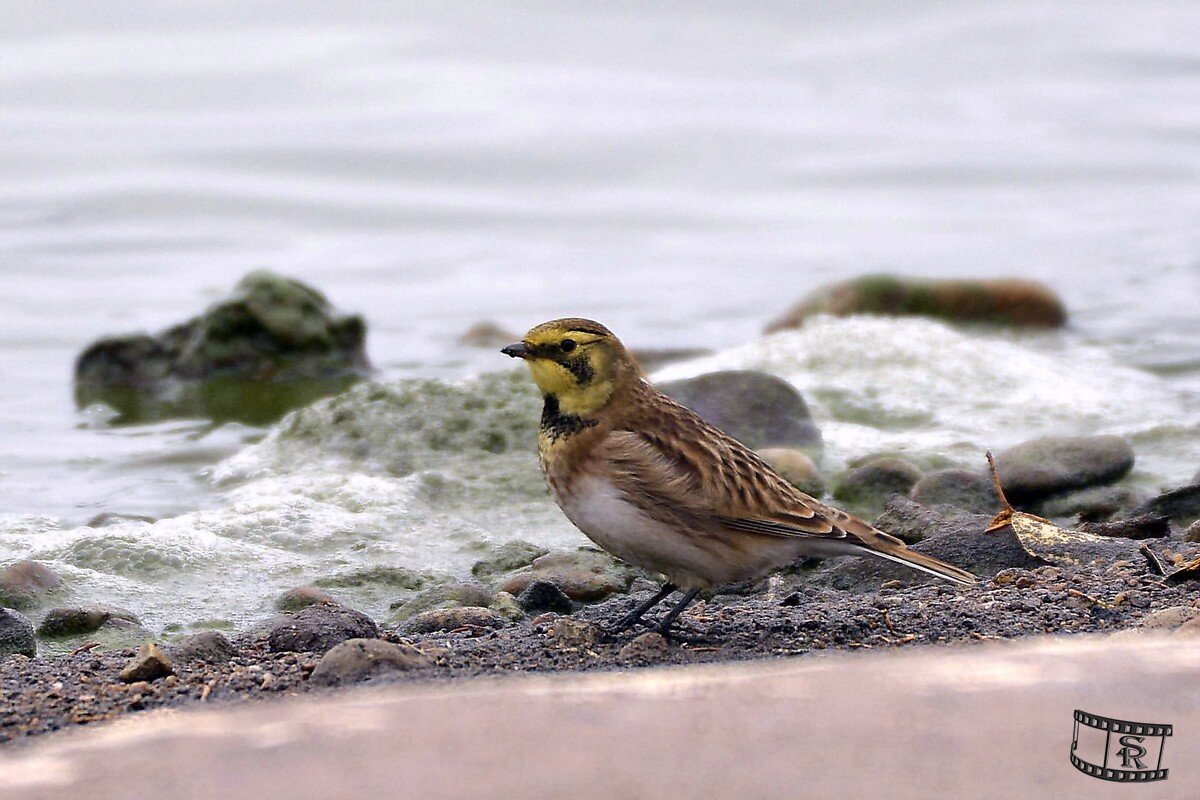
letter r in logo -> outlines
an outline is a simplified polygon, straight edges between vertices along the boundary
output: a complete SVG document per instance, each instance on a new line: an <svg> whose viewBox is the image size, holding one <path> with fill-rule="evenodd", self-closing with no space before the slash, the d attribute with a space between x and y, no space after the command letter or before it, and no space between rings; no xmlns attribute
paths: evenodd
<svg viewBox="0 0 1200 800"><path fill-rule="evenodd" d="M1122 761L1123 769L1135 768L1139 770L1145 770L1146 766L1141 760L1147 753L1147 749L1140 745L1146 738L1142 736L1126 735L1120 737L1119 741L1122 746L1117 752Z"/></svg>

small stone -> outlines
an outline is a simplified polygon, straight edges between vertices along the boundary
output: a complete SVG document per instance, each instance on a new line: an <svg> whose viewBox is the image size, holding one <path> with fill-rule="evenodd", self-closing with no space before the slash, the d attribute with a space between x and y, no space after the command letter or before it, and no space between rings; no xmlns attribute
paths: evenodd
<svg viewBox="0 0 1200 800"><path fill-rule="evenodd" d="M462 628L474 628L497 629L504 627L508 622L496 612L486 607L457 607L446 609L435 609L418 614L404 622L398 630L404 634L423 634L456 630Z"/></svg>
<svg viewBox="0 0 1200 800"><path fill-rule="evenodd" d="M1044 437L1028 441L997 454L996 459L998 473L1006 494L1013 504L1030 503L1059 493L1112 483L1126 476L1134 465L1135 455L1127 440L1116 436L1104 436Z"/></svg>
<svg viewBox="0 0 1200 800"><path fill-rule="evenodd" d="M911 498L922 505L930 506L947 504L973 513L990 514L999 510L1000 504L990 480L981 473L960 469L943 469L923 476L913 487L910 494Z"/></svg>
<svg viewBox="0 0 1200 800"><path fill-rule="evenodd" d="M1200 483L1167 491L1149 500L1130 511L1128 516L1153 515L1166 516L1179 525L1189 525L1200 518Z"/></svg>
<svg viewBox="0 0 1200 800"><path fill-rule="evenodd" d="M104 528L132 522L143 523L153 523L157 521L154 517L144 515L115 512L102 512L90 518L85 524L85 527L96 528Z"/></svg>
<svg viewBox="0 0 1200 800"><path fill-rule="evenodd" d="M0 660L16 655L32 658L36 657L36 640L33 624L27 617L15 610L7 608L0 608Z"/></svg>
<svg viewBox="0 0 1200 800"><path fill-rule="evenodd" d="M521 340L521 335L508 329L492 321L482 321L473 325L457 338L457 344L469 347L498 349L517 342Z"/></svg>
<svg viewBox="0 0 1200 800"><path fill-rule="evenodd" d="M496 576L505 574L529 565L536 559L548 553L547 549L522 540L514 540L494 547L487 557L476 562L471 569L472 575L481 580L487 580Z"/></svg>
<svg viewBox="0 0 1200 800"><path fill-rule="evenodd" d="M513 621L520 620L526 616L525 610L521 606L516 597L507 592L497 591L488 606L488 608L496 612L506 619Z"/></svg>
<svg viewBox="0 0 1200 800"><path fill-rule="evenodd" d="M1034 578L1030 576L1021 576L1015 580L1015 587L1019 589L1027 589L1036 587L1038 585L1038 581Z"/></svg>
<svg viewBox="0 0 1200 800"><path fill-rule="evenodd" d="M659 632L651 631L641 634L622 647L618 654L619 659L626 662L643 662L653 660L662 656L669 652L669 643Z"/></svg>
<svg viewBox="0 0 1200 800"><path fill-rule="evenodd" d="M761 372L745 370L731 370L708 373L692 378L664 383L657 387L676 401L692 410L703 419L752 449L783 447L819 451L822 446L822 438L803 397L792 384L776 376Z"/></svg>
<svg viewBox="0 0 1200 800"><path fill-rule="evenodd" d="M546 632L551 641L560 646L575 648L590 648L595 646L600 637L601 630L595 625L565 617L557 617L549 623Z"/></svg>
<svg viewBox="0 0 1200 800"><path fill-rule="evenodd" d="M55 608L48 611L37 629L38 635L49 638L57 638L95 632L111 620L128 622L140 626L140 621L132 612L112 606L96 605L92 606L67 608Z"/></svg>
<svg viewBox="0 0 1200 800"><path fill-rule="evenodd" d="M1124 538L1139 540L1153 538L1164 538L1170 535L1170 525L1169 518L1164 516L1143 515L1135 517L1129 517L1106 522L1095 522L1083 523L1078 526L1078 530L1082 532L1100 536Z"/></svg>
<svg viewBox="0 0 1200 800"><path fill-rule="evenodd" d="M355 682L390 672L401 672L428 666L432 663L431 659L415 647L405 644L395 644L372 638L358 638L345 641L334 647L319 660L310 677L314 683L328 685Z"/></svg>
<svg viewBox="0 0 1200 800"><path fill-rule="evenodd" d="M601 551L585 548L576 551L552 553L539 557L529 567L511 574L498 587L518 597L533 582L542 580L552 582L571 599L582 602L594 602L615 593L627 593L636 575L632 570Z"/></svg>
<svg viewBox="0 0 1200 800"><path fill-rule="evenodd" d="M171 660L153 643L145 643L138 647L135 655L119 673L120 680L125 683L150 682L173 673L173 666Z"/></svg>
<svg viewBox="0 0 1200 800"><path fill-rule="evenodd" d="M62 578L48 567L35 561L23 560L9 565L0 572L0 606L23 609L36 605L42 598L60 588L63 583Z"/></svg>
<svg viewBox="0 0 1200 800"><path fill-rule="evenodd" d="M767 464L786 480L810 496L821 497L825 492L825 486L815 462L809 455L800 450L789 448L763 448L757 453Z"/></svg>
<svg viewBox="0 0 1200 800"><path fill-rule="evenodd" d="M907 495L922 476L920 468L908 459L894 456L882 456L866 462L839 477L833 489L833 498L859 512L873 515L882 510L893 494Z"/></svg>
<svg viewBox="0 0 1200 800"><path fill-rule="evenodd" d="M266 672L263 676L260 683L260 689L264 691L268 691L274 688L277 683L277 679L275 678L274 674L270 672ZM377 640L366 640L369 641L379 641Z"/></svg>
<svg viewBox="0 0 1200 800"><path fill-rule="evenodd" d="M1141 627L1145 629L1176 629L1200 615L1200 609L1188 606L1173 606L1149 613L1142 619Z"/></svg>
<svg viewBox="0 0 1200 800"><path fill-rule="evenodd" d="M1197 520L1188 527L1183 536L1184 541L1193 542L1200 542L1200 520Z"/></svg>
<svg viewBox="0 0 1200 800"><path fill-rule="evenodd" d="M218 631L205 631L190 636L177 646L170 648L170 654L180 663L198 661L214 664L225 664L231 661L237 654L237 648L230 642L228 638Z"/></svg>
<svg viewBox="0 0 1200 800"><path fill-rule="evenodd" d="M327 592L320 588L313 586L300 586L288 590L279 595L274 602L275 609L285 613L295 613L306 607L320 603L335 603L334 598Z"/></svg>
<svg viewBox="0 0 1200 800"><path fill-rule="evenodd" d="M355 638L375 638L378 634L378 628L374 621L360 612L335 604L324 603L306 607L293 616L284 616L275 622L268 634L268 642L271 652L325 652L344 641Z"/></svg>
<svg viewBox="0 0 1200 800"><path fill-rule="evenodd" d="M317 579L313 585L317 587L341 589L371 587L384 587L403 590L419 590L440 579L429 572L420 572L403 567L383 564L355 569Z"/></svg>
<svg viewBox="0 0 1200 800"><path fill-rule="evenodd" d="M569 614L573 609L571 600L553 581L539 580L528 584L516 600L526 612L533 614L548 611L564 614Z"/></svg>
<svg viewBox="0 0 1200 800"><path fill-rule="evenodd" d="M419 592L410 599L396 607L388 619L389 624L401 623L411 618L430 610L469 607L486 607L491 603L493 593L478 582L467 581L463 582L451 582L428 588Z"/></svg>
<svg viewBox="0 0 1200 800"><path fill-rule="evenodd" d="M1075 491L1067 494L1049 498L1036 505L1033 512L1044 517L1058 519L1070 519L1077 518L1081 521L1091 523L1107 521L1119 513L1132 509L1146 500L1145 496L1138 492L1122 486L1100 486Z"/></svg>
<svg viewBox="0 0 1200 800"><path fill-rule="evenodd" d="M636 347L631 349L631 354L642 369L648 373L670 364L711 355L713 350L705 348L684 347L674 348L654 348Z"/></svg>

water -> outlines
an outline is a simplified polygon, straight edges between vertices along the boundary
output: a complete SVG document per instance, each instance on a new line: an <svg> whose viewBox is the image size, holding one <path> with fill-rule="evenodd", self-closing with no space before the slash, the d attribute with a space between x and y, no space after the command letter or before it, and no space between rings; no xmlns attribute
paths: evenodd
<svg viewBox="0 0 1200 800"><path fill-rule="evenodd" d="M8 7L0 49L0 561L35 555L68 575L73 599L120 600L155 625L252 621L281 587L382 563L435 571L461 571L487 542L518 536L558 544L579 540L538 489L531 455L475 447L419 448L414 460L342 452L330 432L292 441L286 424L270 431L186 421L113 429L103 413L73 408L69 380L73 356L99 334L162 327L191 315L253 268L272 268L319 285L339 307L364 313L379 380L439 378L438 391L484 392L471 376L510 365L453 343L469 324L490 317L519 330L547 318L573 313L602 319L633 345L712 347L714 360L671 368L676 375L725 364L767 367L796 382L811 400L828 440L827 467L878 448L934 449L960 461L1038 433L1111 431L1130 436L1140 456L1135 482L1149 489L1182 482L1200 466L1200 14L1191 3L987 4L660 3L414 4L398 8L358 2L306 9L275 3L123 3L120 14L89 2ZM760 342L761 326L819 282L876 271L959 276L1014 275L1044 279L1067 299L1073 319L1065 333L1013 335L952 331L924 321L825 322ZM80 525L105 510L158 518L94 530ZM378 614L391 590L368 586L346 591ZM397 418L384 416L369 429L383 443ZM520 403L519 383L485 389ZM478 476L517 482L503 497Z"/></svg>

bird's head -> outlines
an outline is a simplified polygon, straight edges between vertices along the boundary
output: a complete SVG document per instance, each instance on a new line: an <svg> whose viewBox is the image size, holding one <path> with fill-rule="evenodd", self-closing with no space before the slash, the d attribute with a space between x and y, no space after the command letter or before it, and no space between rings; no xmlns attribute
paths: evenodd
<svg viewBox="0 0 1200 800"><path fill-rule="evenodd" d="M520 342L501 349L504 354L525 360L536 383L544 395L556 398L563 413L586 417L600 411L626 382L637 378L641 371L618 338L602 325L590 320L578 318L567 318L546 322L531 329Z"/></svg>

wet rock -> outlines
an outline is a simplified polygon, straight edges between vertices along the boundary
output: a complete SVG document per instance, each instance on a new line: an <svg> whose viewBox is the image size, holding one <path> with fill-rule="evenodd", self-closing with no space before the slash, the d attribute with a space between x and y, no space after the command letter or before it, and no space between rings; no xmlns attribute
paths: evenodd
<svg viewBox="0 0 1200 800"><path fill-rule="evenodd" d="M802 451L789 448L763 448L757 453L765 462L790 483L811 496L820 497L825 494L825 486L816 464L810 456Z"/></svg>
<svg viewBox="0 0 1200 800"><path fill-rule="evenodd" d="M39 625L37 631L38 635L47 638L56 638L95 632L111 621L119 621L140 627L140 622L135 614L127 610L105 605L96 605L84 607L55 608L48 611Z"/></svg>
<svg viewBox="0 0 1200 800"><path fill-rule="evenodd" d="M237 655L238 651L228 638L218 631L205 631L190 636L178 645L172 647L169 651L174 660L180 663L195 662L203 662L213 664L225 664L229 662Z"/></svg>
<svg viewBox="0 0 1200 800"><path fill-rule="evenodd" d="M545 612L553 612L561 614L570 614L573 608L570 598L552 581L538 580L528 584L517 599L518 603L527 613L534 614Z"/></svg>
<svg viewBox="0 0 1200 800"><path fill-rule="evenodd" d="M550 553L535 559L529 567L511 574L503 580L499 588L519 597L529 585L537 581L547 581L554 584L571 599L582 602L594 602L615 593L627 593L635 577L634 572L605 553L591 549L583 548L573 552Z"/></svg>
<svg viewBox="0 0 1200 800"><path fill-rule="evenodd" d="M34 627L31 621L18 611L8 608L0 608L0 661L16 653L34 659L37 650Z"/></svg>
<svg viewBox="0 0 1200 800"><path fill-rule="evenodd" d="M194 415L259 423L276 419L288 410L343 389L370 372L364 345L366 327L361 317L337 315L322 294L304 283L260 270L246 275L229 297L210 306L203 314L154 336L139 334L104 338L90 345L79 357L75 366L75 395L80 407L99 401L116 409L125 421Z"/></svg>
<svg viewBox="0 0 1200 800"><path fill-rule="evenodd" d="M926 475L916 482L910 493L911 498L922 505L951 505L973 513L988 514L997 512L1001 507L990 480L980 472L951 468L939 470Z"/></svg>
<svg viewBox="0 0 1200 800"><path fill-rule="evenodd" d="M1078 526L1079 531L1099 536L1118 537L1138 540L1152 538L1164 538L1170 535L1170 518L1150 515L1143 516L1125 518L1109 522L1084 523Z"/></svg>
<svg viewBox="0 0 1200 800"><path fill-rule="evenodd" d="M1193 542L1200 542L1200 519L1199 521L1194 522L1188 527L1183 536L1184 541Z"/></svg>
<svg viewBox="0 0 1200 800"><path fill-rule="evenodd" d="M645 663L657 660L669 652L670 648L667 639L657 632L652 631L643 633L624 645L619 652L618 657L621 661L629 663Z"/></svg>
<svg viewBox="0 0 1200 800"><path fill-rule="evenodd" d="M492 548L488 556L476 562L471 569L472 575L481 580L489 580L497 576L505 574L529 565L536 559L548 553L549 549L521 540L514 540Z"/></svg>
<svg viewBox="0 0 1200 800"><path fill-rule="evenodd" d="M481 584L474 582L451 582L422 590L407 601L397 605L389 617L389 624L400 623L430 610L466 607L487 607L492 601L493 593Z"/></svg>
<svg viewBox="0 0 1200 800"><path fill-rule="evenodd" d="M499 629L507 624L506 620L497 612L485 607L467 606L454 608L429 610L416 615L404 622L398 630L402 633L412 635L457 630L463 628Z"/></svg>
<svg viewBox="0 0 1200 800"><path fill-rule="evenodd" d="M1142 629L1167 630L1177 629L1200 614L1200 609L1187 606L1173 606L1149 613L1143 619L1141 625Z"/></svg>
<svg viewBox="0 0 1200 800"><path fill-rule="evenodd" d="M275 609L285 613L295 613L306 607L320 603L336 603L335 599L327 592L317 586L302 586L287 590L279 595L274 602Z"/></svg>
<svg viewBox="0 0 1200 800"><path fill-rule="evenodd" d="M907 459L891 456L884 456L872 460L843 474L834 482L833 497L854 512L870 514L882 509L893 494L907 495L922 476L920 468Z"/></svg>
<svg viewBox="0 0 1200 800"><path fill-rule="evenodd" d="M1002 532L984 533L991 522L991 516L974 514L946 505L933 507L923 506L901 496L894 496L875 523L880 530L908 541L919 541L913 548L971 572L982 580L1011 567L1031 569L1044 563L1027 553L1014 536ZM871 556L830 559L812 574L811 581L845 590L874 590L887 581L896 580L908 585L939 580L920 572Z"/></svg>
<svg viewBox="0 0 1200 800"><path fill-rule="evenodd" d="M344 641L355 638L375 638L379 631L374 621L360 612L339 605L326 603L306 607L293 616L284 616L275 621L267 637L270 650L274 652L325 652Z"/></svg>
<svg viewBox="0 0 1200 800"><path fill-rule="evenodd" d="M1034 513L1048 518L1067 519L1077 518L1083 522L1104 522L1121 512L1130 510L1146 500L1143 495L1129 488L1117 486L1101 486L1072 492L1068 494L1050 498L1035 506Z"/></svg>
<svg viewBox="0 0 1200 800"><path fill-rule="evenodd" d="M372 638L358 638L345 641L332 648L318 662L309 679L318 684L331 685L356 682L389 673L404 672L428 666L432 663L431 659L415 647L405 644L395 644Z"/></svg>
<svg viewBox="0 0 1200 800"><path fill-rule="evenodd" d="M1200 482L1165 492L1149 500L1130 511L1128 516L1155 515L1167 516L1178 525L1188 525L1200 518Z"/></svg>
<svg viewBox="0 0 1200 800"><path fill-rule="evenodd" d="M153 517L144 515L120 513L116 512L102 512L90 518L85 524L86 527L95 528L111 527L117 525L129 522L145 523L149 524L158 521Z"/></svg>
<svg viewBox="0 0 1200 800"><path fill-rule="evenodd" d="M925 279L890 275L871 275L820 287L767 326L767 333L799 327L809 317L820 314L839 316L866 314L893 316L921 316L957 322L990 324L1006 326L1055 328L1065 324L1067 316L1064 304L1051 289L1038 282L1016 279L960 280Z"/></svg>
<svg viewBox="0 0 1200 800"><path fill-rule="evenodd" d="M517 342L522 338L521 334L512 331L492 321L482 321L473 325L457 338L457 344L468 347L498 349Z"/></svg>
<svg viewBox="0 0 1200 800"><path fill-rule="evenodd" d="M754 371L720 371L662 384L658 388L712 424L752 449L782 447L819 450L822 443L821 435L802 396L791 384L776 376Z"/></svg>
<svg viewBox="0 0 1200 800"><path fill-rule="evenodd" d="M18 609L30 608L63 586L62 578L48 567L35 561L22 560L5 567L0 573L0 605Z"/></svg>
<svg viewBox="0 0 1200 800"><path fill-rule="evenodd" d="M1135 456L1128 442L1117 436L1083 436L1079 437L1045 437L1028 441L1000 453L996 457L997 469L1006 494L1011 502L1018 506L1070 491L1114 482L1126 476L1133 467Z"/></svg>
<svg viewBox="0 0 1200 800"><path fill-rule="evenodd" d="M488 608L507 620L512 621L516 621L525 617L526 613L519 603L516 597L507 592L501 591L497 591L493 596Z"/></svg>
<svg viewBox="0 0 1200 800"><path fill-rule="evenodd" d="M313 586L324 588L358 588L372 586L386 587L404 590L418 590L444 579L427 572L420 572L402 567L386 565L377 565L369 567L356 569L315 580Z"/></svg>
<svg viewBox="0 0 1200 800"><path fill-rule="evenodd" d="M135 655L119 673L120 680L125 683L133 683L144 681L148 683L167 676L173 674L173 665L169 657L164 654L155 643L145 643L138 647Z"/></svg>

